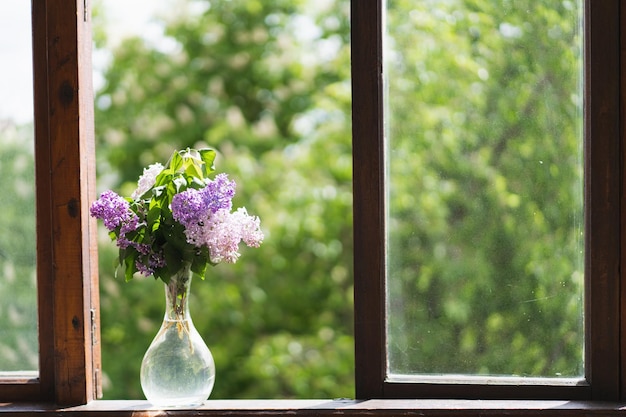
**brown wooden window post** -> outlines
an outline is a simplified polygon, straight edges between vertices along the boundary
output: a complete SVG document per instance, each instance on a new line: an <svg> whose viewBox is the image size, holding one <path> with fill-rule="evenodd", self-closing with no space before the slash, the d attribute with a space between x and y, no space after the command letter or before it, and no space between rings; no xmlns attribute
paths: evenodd
<svg viewBox="0 0 626 417"><path fill-rule="evenodd" d="M87 0L32 0L35 109L35 153L36 157L38 282L40 336L40 394L42 398L64 405L83 404L96 398L100 392L99 307L96 232L96 225L89 215L89 203L95 199L95 161L91 53L91 19Z"/></svg>
<svg viewBox="0 0 626 417"><path fill-rule="evenodd" d="M351 35L353 130L353 197L354 201L353 216L354 231L355 317L355 385L357 398L383 398L382 383L384 379L384 282L384 210L383 206L384 192L383 112L382 45L382 1L351 1Z"/></svg>

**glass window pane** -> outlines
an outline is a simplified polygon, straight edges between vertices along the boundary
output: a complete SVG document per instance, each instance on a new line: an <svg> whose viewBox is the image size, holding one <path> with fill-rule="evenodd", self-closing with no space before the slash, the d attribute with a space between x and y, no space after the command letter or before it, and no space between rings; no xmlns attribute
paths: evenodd
<svg viewBox="0 0 626 417"><path fill-rule="evenodd" d="M583 375L583 185L582 0L563 1L547 0L387 0L385 23L387 32L384 49L388 174L387 342L389 375L450 374L550 377L575 377Z"/></svg>
<svg viewBox="0 0 626 417"><path fill-rule="evenodd" d="M0 255L0 375L6 375L12 372L37 371L39 362L38 347L36 279L36 242L33 119L32 86L32 53L30 1L15 2L0 2L0 91L0 176L3 180L0 184Z"/></svg>

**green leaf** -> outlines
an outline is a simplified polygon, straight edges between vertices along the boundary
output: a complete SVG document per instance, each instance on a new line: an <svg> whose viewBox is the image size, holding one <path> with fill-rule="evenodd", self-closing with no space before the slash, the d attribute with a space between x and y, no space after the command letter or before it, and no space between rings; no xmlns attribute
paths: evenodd
<svg viewBox="0 0 626 417"><path fill-rule="evenodd" d="M204 177L202 169L198 164L194 163L190 163L186 166L185 170L185 174L193 180L193 179L198 178L202 179Z"/></svg>
<svg viewBox="0 0 626 417"><path fill-rule="evenodd" d="M125 271L125 278L126 282L127 282L132 280L135 272L137 272L136 261L138 254L136 251L129 251L131 252L124 257Z"/></svg>
<svg viewBox="0 0 626 417"><path fill-rule="evenodd" d="M181 225L172 221L170 226L164 231L163 235L165 240L174 248L178 251L180 258L189 258L189 256L184 256L186 252L190 252L191 245L187 243L186 238L184 232L184 227Z"/></svg>
<svg viewBox="0 0 626 417"><path fill-rule="evenodd" d="M166 188L167 192L166 200L165 200L163 205L161 206L164 207L169 206L173 197L177 192L177 186L173 180L172 182L168 183Z"/></svg>
<svg viewBox="0 0 626 417"><path fill-rule="evenodd" d="M181 254L174 245L167 243L162 246L163 247L164 255L166 262L167 267L167 272L172 275L179 271L183 265L183 260Z"/></svg>
<svg viewBox="0 0 626 417"><path fill-rule="evenodd" d="M173 175L175 171L170 168L165 168L159 173L155 179L155 183L153 187L153 189L157 187L162 186L168 183Z"/></svg>
<svg viewBox="0 0 626 417"><path fill-rule="evenodd" d="M117 280L119 271L124 265L123 254L124 250L120 249L118 257L115 259L114 266L114 276Z"/></svg>
<svg viewBox="0 0 626 417"><path fill-rule="evenodd" d="M155 198L151 199L151 203L162 196L164 192L167 188L167 183L164 182L164 183L158 186L153 187L153 191L154 197Z"/></svg>
<svg viewBox="0 0 626 417"><path fill-rule="evenodd" d="M205 149L201 149L198 151L202 160L204 163L204 165L207 175L214 171L214 161L216 157L216 152L214 149L206 148Z"/></svg>
<svg viewBox="0 0 626 417"><path fill-rule="evenodd" d="M170 280L171 276L171 275L168 271L167 267L162 267L164 268L158 268L153 272L153 276L155 280L159 280L159 279L166 284L168 284Z"/></svg>
<svg viewBox="0 0 626 417"><path fill-rule="evenodd" d="M174 186L175 193L173 193L172 196L176 193L178 193L187 189L187 181L183 176L177 175L179 176L174 177L172 182Z"/></svg>
<svg viewBox="0 0 626 417"><path fill-rule="evenodd" d="M182 168L183 163L183 159L180 151L177 151L172 154L172 156L168 165L172 172L175 172Z"/></svg>
<svg viewBox="0 0 626 417"><path fill-rule="evenodd" d="M160 223L161 213L161 209L159 205L156 205L149 209L147 217L147 222L148 228L152 231L153 231L157 230L161 222Z"/></svg>
<svg viewBox="0 0 626 417"><path fill-rule="evenodd" d="M191 270L196 274L202 279L204 280L209 258L209 252L207 247L197 248L196 255L192 258Z"/></svg>

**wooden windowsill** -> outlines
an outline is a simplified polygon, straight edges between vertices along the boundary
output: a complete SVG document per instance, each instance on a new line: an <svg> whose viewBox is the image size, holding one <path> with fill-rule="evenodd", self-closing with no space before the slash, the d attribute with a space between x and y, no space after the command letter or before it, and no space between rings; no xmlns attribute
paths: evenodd
<svg viewBox="0 0 626 417"><path fill-rule="evenodd" d="M146 401L121 400L117 401L95 401L83 406L60 408L50 404L0 403L0 414L20 416L110 416L145 417L168 416L227 416L232 417L289 415L297 417L302 416L461 416L465 417L480 416L549 416L554 417L577 416L606 416L622 414L626 409L626 404L595 402L550 400L544 401L464 400L368 400L364 401L348 400L210 400L200 407L188 409L176 409L162 410L154 408Z"/></svg>

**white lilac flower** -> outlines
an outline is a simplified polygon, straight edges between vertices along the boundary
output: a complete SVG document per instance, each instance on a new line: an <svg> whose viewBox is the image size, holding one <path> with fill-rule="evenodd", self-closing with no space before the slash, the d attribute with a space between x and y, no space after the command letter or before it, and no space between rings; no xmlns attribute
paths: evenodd
<svg viewBox="0 0 626 417"><path fill-rule="evenodd" d="M240 225L241 229L241 238L248 247L259 247L264 238L264 235L260 228L260 220L258 216L252 216L248 214L245 207L242 207L232 214L234 221Z"/></svg>
<svg viewBox="0 0 626 417"><path fill-rule="evenodd" d="M219 210L210 216L205 223L202 229L202 234L201 243L209 248L211 262L216 263L225 262L232 263L236 262L240 255L238 248L241 238L241 226L236 222L236 218L228 210Z"/></svg>
<svg viewBox="0 0 626 417"><path fill-rule="evenodd" d="M239 245L242 240L248 247L258 247L262 241L264 236L260 228L260 221L258 217L249 216L245 208L240 208L231 214L232 200L235 193L235 182L228 180L227 174L218 174L214 180L209 182L205 188L199 190L189 189L174 196L172 200L171 207L173 218L185 227L186 242L197 247L205 246L209 249L210 261L215 264L222 262L235 263L239 256Z"/></svg>
<svg viewBox="0 0 626 417"><path fill-rule="evenodd" d="M160 172L165 168L161 163L150 164L147 168L144 168L143 173L140 177L138 181L138 186L136 190L131 194L131 198L134 200L138 199L154 186L157 177Z"/></svg>
<svg viewBox="0 0 626 417"><path fill-rule="evenodd" d="M204 246L208 247L211 262L215 264L222 262L235 263L240 256L239 249L239 245L242 240L248 247L258 247L262 241L264 236L260 228L260 222L258 217L248 215L245 208L240 208L232 213L225 209L222 209L210 214L202 223L190 228L186 230L186 235L189 242L199 247Z"/></svg>

